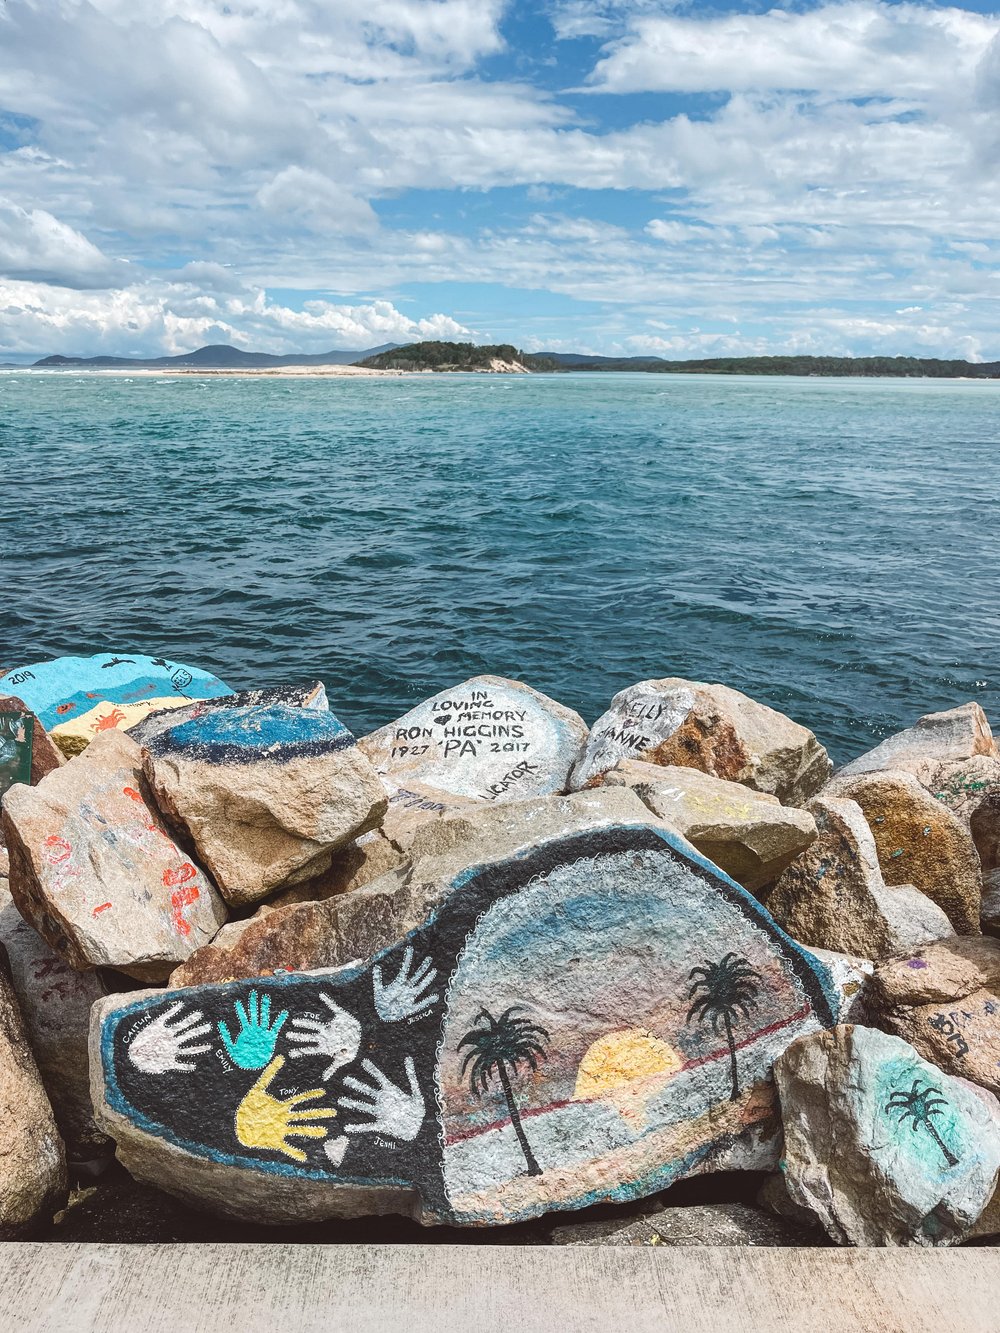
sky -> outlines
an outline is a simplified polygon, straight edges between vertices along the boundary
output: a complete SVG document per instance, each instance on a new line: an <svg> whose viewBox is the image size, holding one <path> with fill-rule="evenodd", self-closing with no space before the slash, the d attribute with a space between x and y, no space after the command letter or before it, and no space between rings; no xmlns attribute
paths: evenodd
<svg viewBox="0 0 1000 1333"><path fill-rule="evenodd" d="M859 0L785 5L639 0L0 0L0 361L46 354L174 355L213 341L280 353L352 349L432 338L513 343L522 348L688 357L761 354L908 354L1000 360L1000 0L956 5Z"/></svg>

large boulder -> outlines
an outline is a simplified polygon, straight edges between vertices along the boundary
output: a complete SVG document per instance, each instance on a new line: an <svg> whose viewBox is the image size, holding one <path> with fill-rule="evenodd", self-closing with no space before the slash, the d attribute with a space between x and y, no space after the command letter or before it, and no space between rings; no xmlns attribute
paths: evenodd
<svg viewBox="0 0 1000 1333"><path fill-rule="evenodd" d="M377 775L349 732L331 712L282 705L254 707L224 707L206 711L148 737L142 749L144 770L159 805L174 825L186 833L228 902L243 905L258 902L288 881L314 876L329 867L336 850L379 824L388 804Z"/></svg>
<svg viewBox="0 0 1000 1333"><path fill-rule="evenodd" d="M603 777L604 786L630 786L650 810L678 831L704 855L753 893L772 883L792 860L808 847L817 834L814 818L804 810L782 806L777 798L691 768L655 765L635 760L621 761Z"/></svg>
<svg viewBox="0 0 1000 1333"><path fill-rule="evenodd" d="M53 743L39 720L18 696L0 694L0 796L16 781L36 785L47 773L60 766L64 762L62 754ZM27 753L27 771L24 771L24 757Z"/></svg>
<svg viewBox="0 0 1000 1333"><path fill-rule="evenodd" d="M953 812L970 834L979 856L984 877L993 874L1000 866L1000 757L980 754L968 760L941 765L928 776L926 784L932 795Z"/></svg>
<svg viewBox="0 0 1000 1333"><path fill-rule="evenodd" d="M728 687L673 678L639 682L615 695L608 710L595 724L570 780L575 789L593 783L622 759L636 759L659 765L691 768L777 796L782 805L801 805L820 789L833 769L826 752L812 733L789 718Z"/></svg>
<svg viewBox="0 0 1000 1333"><path fill-rule="evenodd" d="M910 1042L923 1057L951 1074L968 1079L1000 1095L1000 941L982 936L954 937L940 941L907 956L892 959L877 967L870 984L870 994L881 1026Z"/></svg>
<svg viewBox="0 0 1000 1333"><path fill-rule="evenodd" d="M397 786L410 787L414 784L481 801L501 802L566 791L573 763L587 735L586 725L578 714L520 682L486 674L469 679L426 700L395 721L358 741L380 774Z"/></svg>
<svg viewBox="0 0 1000 1333"><path fill-rule="evenodd" d="M252 708L282 706L329 712L329 703L324 684L320 681L314 680L298 684L266 687L231 693L216 698L198 699L185 705L151 712L141 720L127 728L129 735L141 745L145 745L155 736L181 723L202 717L205 713L220 708Z"/></svg>
<svg viewBox="0 0 1000 1333"><path fill-rule="evenodd" d="M440 816L411 831L408 857L403 858L387 840L363 840L346 851L354 877L349 885L339 881L340 892L324 893L316 880L284 890L262 906L251 920L229 923L210 944L195 953L171 975L171 986L192 986L283 972L305 971L333 966L353 958L363 958L391 944L395 928L416 926L424 909L443 884L466 868L512 855L541 841L616 823L649 823L649 812L632 792L602 788L592 792L493 805L475 804ZM381 878L372 872L383 866Z"/></svg>
<svg viewBox="0 0 1000 1333"><path fill-rule="evenodd" d="M951 933L951 923L941 908L911 885L886 886L879 864L875 841L859 805L851 800L820 795L806 806L819 831L816 840L785 870L766 899L770 913L795 938L805 944L880 960Z"/></svg>
<svg viewBox="0 0 1000 1333"><path fill-rule="evenodd" d="M834 1022L836 1000L826 969L785 935L753 897L651 818L551 838L429 884L401 880L393 896L380 880L337 902L357 913L354 939L343 941L342 966L311 974L109 998L95 1006L92 1031L94 1097L100 1120L132 1174L215 1210L271 1223L401 1210L425 1220L491 1226L607 1199L624 1201L660 1191L775 1114L767 1080L774 1058L796 1037Z"/></svg>
<svg viewBox="0 0 1000 1333"><path fill-rule="evenodd" d="M16 668L0 677L0 694L15 693L39 718L54 742L69 757L82 751L95 736L106 730L130 727L154 710L187 705L191 700L231 694L229 687L209 673L162 658L125 652L121 654L102 653L89 658L67 657Z"/></svg>
<svg viewBox="0 0 1000 1333"><path fill-rule="evenodd" d="M924 783L941 765L967 761L975 756L993 754L993 737L986 715L977 703L971 702L959 707L922 716L913 726L888 737L877 746L842 767L837 776L855 776L860 774L887 771L906 771Z"/></svg>
<svg viewBox="0 0 1000 1333"><path fill-rule="evenodd" d="M64 1149L25 1032L3 952L0 947L0 1241L28 1236L49 1222L66 1197L67 1182Z"/></svg>
<svg viewBox="0 0 1000 1333"><path fill-rule="evenodd" d="M974 933L980 930L982 883L981 863L971 836L960 820L908 773L901 771L876 772L853 776L840 774L827 785L822 795L857 801L873 834L879 865L887 885L911 884L941 907L958 933Z"/></svg>
<svg viewBox="0 0 1000 1333"><path fill-rule="evenodd" d="M90 1007L107 992L96 972L77 972L55 953L23 918L12 903L0 904L0 939L9 959L10 978L19 1007L28 1041L55 1117L56 1125L72 1159L85 1162L101 1157L108 1149L108 1140L95 1124L90 1096L88 1042Z"/></svg>
<svg viewBox="0 0 1000 1333"><path fill-rule="evenodd" d="M947 1246L962 1239L990 1201L1000 1169L1000 1104L989 1094L926 1063L906 1041L873 1029L847 1025L797 1039L774 1061L785 1137L783 1169L791 1201L813 1213L838 1244Z"/></svg>
<svg viewBox="0 0 1000 1333"><path fill-rule="evenodd" d="M10 889L20 913L61 957L79 970L109 965L143 981L162 981L177 964L213 937L227 916L224 904L201 870L169 834L149 795L142 772L139 746L122 732L113 731L99 735L84 753L43 779L37 787L15 786L3 798L2 821L10 856Z"/></svg>

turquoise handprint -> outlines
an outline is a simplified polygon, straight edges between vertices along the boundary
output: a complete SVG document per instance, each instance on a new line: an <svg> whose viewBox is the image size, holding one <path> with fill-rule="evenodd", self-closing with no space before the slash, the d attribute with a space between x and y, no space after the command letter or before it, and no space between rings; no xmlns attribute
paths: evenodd
<svg viewBox="0 0 1000 1333"><path fill-rule="evenodd" d="M229 1056L238 1067L249 1070L260 1069L267 1065L273 1056L278 1036L289 1015L286 1009L278 1013L272 1026L270 1019L271 1011L271 997L265 993L262 998L256 990L251 990L245 1007L241 1001L235 1001L236 1014L240 1025L239 1033L234 1040L226 1023L219 1022L217 1027Z"/></svg>

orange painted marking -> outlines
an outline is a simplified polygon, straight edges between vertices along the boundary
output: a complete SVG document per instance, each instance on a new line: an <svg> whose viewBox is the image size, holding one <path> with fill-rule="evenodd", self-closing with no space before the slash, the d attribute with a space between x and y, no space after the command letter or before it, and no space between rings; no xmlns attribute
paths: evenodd
<svg viewBox="0 0 1000 1333"><path fill-rule="evenodd" d="M165 886L170 887L184 884L196 877L198 872L191 863L183 863L179 868L165 870L162 878Z"/></svg>
<svg viewBox="0 0 1000 1333"><path fill-rule="evenodd" d="M43 843L46 859L52 864L58 864L66 860L71 855L72 849L69 843L57 835L52 834L45 838Z"/></svg>
<svg viewBox="0 0 1000 1333"><path fill-rule="evenodd" d="M120 709L116 708L93 725L92 729L95 733L117 728L126 718L126 714Z"/></svg>
<svg viewBox="0 0 1000 1333"><path fill-rule="evenodd" d="M76 705L75 702L67 702L57 706L56 713L61 715L69 712L75 709Z"/></svg>
<svg viewBox="0 0 1000 1333"><path fill-rule="evenodd" d="M113 907L111 902L106 902L94 908L91 914L96 917L99 914Z"/></svg>
<svg viewBox="0 0 1000 1333"><path fill-rule="evenodd" d="M172 918L174 926L178 933L187 937L191 931L191 926L184 916L184 909L197 901L200 896L200 891L194 884L175 889L171 896Z"/></svg>
<svg viewBox="0 0 1000 1333"><path fill-rule="evenodd" d="M130 799L140 804L144 804L143 799L139 792L134 788L130 786L123 787L123 794Z"/></svg>

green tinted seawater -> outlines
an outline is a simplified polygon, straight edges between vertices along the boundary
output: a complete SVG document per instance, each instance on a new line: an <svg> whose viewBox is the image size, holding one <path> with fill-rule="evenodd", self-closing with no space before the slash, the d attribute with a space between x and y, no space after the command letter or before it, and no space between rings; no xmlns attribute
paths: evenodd
<svg viewBox="0 0 1000 1333"><path fill-rule="evenodd" d="M385 379L143 378L0 372L0 667L60 654L116 649L162 653L215 671L236 688L320 676L341 719L360 733L392 719L421 698L484 670L519 677L595 719L617 689L641 678L673 674L733 685L807 723L841 760L925 711L979 697L1000 725L1000 586L997 541L1000 480L1000 382L826 380L607 375Z"/></svg>

